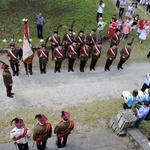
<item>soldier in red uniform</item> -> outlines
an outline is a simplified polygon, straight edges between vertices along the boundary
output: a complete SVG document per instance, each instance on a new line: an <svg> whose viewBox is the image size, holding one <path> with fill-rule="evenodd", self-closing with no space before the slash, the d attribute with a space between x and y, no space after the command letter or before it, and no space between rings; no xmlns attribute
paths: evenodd
<svg viewBox="0 0 150 150"><path fill-rule="evenodd" d="M76 38L77 43L78 47L77 53L79 58L80 55L80 52L81 48L84 44L85 36L84 35L84 31L82 30L80 30L77 37Z"/></svg>
<svg viewBox="0 0 150 150"><path fill-rule="evenodd" d="M49 59L49 52L47 48L46 50L46 44L42 44L42 46L41 44L42 48L38 50L38 55L39 59L40 69L41 75L42 73L46 74L46 66Z"/></svg>
<svg viewBox="0 0 150 150"><path fill-rule="evenodd" d="M57 140L56 145L57 143L58 148L62 148L66 146L68 137L71 132L74 128L74 121L71 121L70 118L70 113L65 111L62 111L62 115L61 116L63 120L57 124L54 130L54 134L57 134ZM62 140L63 138L63 142Z"/></svg>
<svg viewBox="0 0 150 150"><path fill-rule="evenodd" d="M115 34L112 36L110 43L110 47L114 46L113 45L114 43L115 45L116 43L117 47L120 41L120 30L116 30Z"/></svg>
<svg viewBox="0 0 150 150"><path fill-rule="evenodd" d="M50 38L51 45L52 53L52 60L54 60L53 51L54 53L54 48L56 48L60 42L60 37L58 35L58 30L56 31L54 31L54 33Z"/></svg>
<svg viewBox="0 0 150 150"><path fill-rule="evenodd" d="M9 66L7 64L3 63L1 67L3 70L3 81L6 88L7 96L11 98L13 98L13 94L15 93L11 93L12 87L13 82L11 72L9 70Z"/></svg>
<svg viewBox="0 0 150 150"><path fill-rule="evenodd" d="M102 42L100 41L99 40L97 44L93 46L92 51L92 57L90 67L90 71L94 70L95 72L95 68L97 61L100 57L101 53L101 47L102 49L101 45L102 47Z"/></svg>
<svg viewBox="0 0 150 150"><path fill-rule="evenodd" d="M61 72L60 68L61 70L61 66L62 62L65 58L64 49L61 43L54 49L53 55L54 55L55 64L55 68L54 73L59 72L60 73Z"/></svg>
<svg viewBox="0 0 150 150"><path fill-rule="evenodd" d="M19 54L19 49L17 49L15 48L15 44L13 43L10 44L10 49L8 50L8 54L11 67L11 68L13 72L13 76L16 76L14 75L18 76L19 74L19 61L21 60L21 56L19 55L20 53Z"/></svg>
<svg viewBox="0 0 150 150"><path fill-rule="evenodd" d="M35 126L33 134L33 140L36 141L37 149L40 150L44 150L46 148L46 144L49 137L50 138L52 134L52 128L51 124L47 122L48 118L43 114L39 114L35 116L35 119L38 119L38 124Z"/></svg>
<svg viewBox="0 0 150 150"><path fill-rule="evenodd" d="M68 46L67 52L68 64L68 72L72 71L73 73L74 71L73 66L75 61L78 56L77 52L78 48L77 50L77 45L76 41L72 41L74 42L72 44Z"/></svg>
<svg viewBox="0 0 150 150"><path fill-rule="evenodd" d="M96 30L94 29L92 29L91 33L88 34L86 38L86 41L90 48L90 55L92 50L92 49L96 42L96 33L95 35Z"/></svg>
<svg viewBox="0 0 150 150"><path fill-rule="evenodd" d="M106 70L110 71L109 67L110 67L115 58L116 58L118 49L117 48L117 44L113 44L113 46L108 49L107 54L107 58L105 66L104 71L108 71Z"/></svg>
<svg viewBox="0 0 150 150"><path fill-rule="evenodd" d="M118 71L119 69L123 69L122 65L129 59L131 51L131 43L128 43L126 47L122 48L121 52L120 50L120 56L121 54L120 59L120 60L117 67Z"/></svg>
<svg viewBox="0 0 150 150"><path fill-rule="evenodd" d="M73 30L71 27L68 32L68 33L65 34L62 42L64 44L65 52L65 56L66 58L66 53L69 45L71 45L74 39Z"/></svg>
<svg viewBox="0 0 150 150"><path fill-rule="evenodd" d="M88 43L85 43L82 47L80 53L80 72L84 72L84 68L88 59L90 58L90 46L89 48Z"/></svg>

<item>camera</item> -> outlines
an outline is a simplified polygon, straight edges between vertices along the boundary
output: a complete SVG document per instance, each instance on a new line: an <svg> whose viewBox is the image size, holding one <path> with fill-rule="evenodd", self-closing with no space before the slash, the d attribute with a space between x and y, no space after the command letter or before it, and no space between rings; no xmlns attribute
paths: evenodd
<svg viewBox="0 0 150 150"><path fill-rule="evenodd" d="M141 106L140 105L136 105L136 107L138 110Z"/></svg>

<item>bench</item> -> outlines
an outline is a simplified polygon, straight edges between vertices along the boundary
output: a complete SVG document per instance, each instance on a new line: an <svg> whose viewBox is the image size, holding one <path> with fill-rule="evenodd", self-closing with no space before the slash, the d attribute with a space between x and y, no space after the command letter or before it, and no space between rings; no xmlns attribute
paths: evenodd
<svg viewBox="0 0 150 150"><path fill-rule="evenodd" d="M127 135L132 143L133 141L135 146L138 150L150 150L150 142L144 134L140 132L137 128L132 128L127 130Z"/></svg>

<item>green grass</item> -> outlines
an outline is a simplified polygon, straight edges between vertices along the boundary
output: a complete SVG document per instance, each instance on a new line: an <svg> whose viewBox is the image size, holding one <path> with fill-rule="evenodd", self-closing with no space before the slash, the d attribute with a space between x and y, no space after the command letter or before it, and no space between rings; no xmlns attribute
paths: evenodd
<svg viewBox="0 0 150 150"><path fill-rule="evenodd" d="M66 108L71 114L71 119L75 121L75 128L73 132L76 133L87 132L94 128L100 128L100 127L104 128L108 128L110 119L118 114L119 111L122 110L122 106L123 100L121 99L108 99L110 100L102 101L102 100L91 102L93 103L85 103L74 106L73 106ZM34 118L36 114L43 113L48 117L49 123L50 121L53 127L61 120L60 116L61 114L61 110L57 111L51 108L47 108L46 106L42 106L39 108L23 108L25 107L19 108L19 109L4 113L1 117L0 122L1 122L0 127L1 134L0 139L0 143L4 143L11 142L9 135L10 130L14 127L10 125L11 120L16 117L21 117L24 121L26 125L27 126L33 130L35 125L37 121ZM143 121L140 126L140 129L148 138L150 135L149 125L150 121Z"/></svg>
<svg viewBox="0 0 150 150"><path fill-rule="evenodd" d="M45 18L44 33L44 40L50 34L52 34L54 30L56 30L57 25L61 24L67 26L68 29L70 27L73 20L77 20L76 21L74 28L74 32L78 33L80 29L82 29L85 23L86 25L85 32L85 36L92 28L96 28L97 24L96 22L97 0L92 0L94 1L88 0L84 1L76 0L54 0L56 1L50 0L43 0L45 1L36 0L36 3L35 1L31 2L26 1L22 2L7 2L4 6L3 2L4 1L0 2L1 9L0 10L1 15L0 16L1 21L0 24L0 30L2 34L1 33L0 41L1 43L4 38L8 40L8 44L11 41L12 37L12 32L14 32L16 41L21 38L23 37L23 26L21 23L21 19L25 18L25 17L29 19L30 35L33 40L33 45L39 46L38 45L40 44L38 39L36 37L37 34L36 29L36 23L35 18L38 13L38 12L42 12ZM103 20L110 20L112 13L116 13L109 1L106 1L105 18L107 18ZM61 28L59 33L61 37L67 32L67 28ZM112 11L108 10L108 4ZM4 43L2 45L5 47Z"/></svg>

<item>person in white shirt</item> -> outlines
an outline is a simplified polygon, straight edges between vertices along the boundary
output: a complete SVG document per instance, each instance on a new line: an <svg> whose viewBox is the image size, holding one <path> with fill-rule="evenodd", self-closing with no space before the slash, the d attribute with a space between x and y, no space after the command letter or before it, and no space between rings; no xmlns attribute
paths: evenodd
<svg viewBox="0 0 150 150"><path fill-rule="evenodd" d="M28 141L32 133L30 129L26 127L23 120L19 118L14 118L11 122L11 126L14 121L14 126L16 127L12 129L10 133L10 138L13 139L15 145L16 143L17 145L19 150L29 150Z"/></svg>
<svg viewBox="0 0 150 150"><path fill-rule="evenodd" d="M102 17L103 13L103 12L105 5L102 0L100 0L99 4L96 6L98 6L97 15L97 24L99 20L99 17Z"/></svg>
<svg viewBox="0 0 150 150"><path fill-rule="evenodd" d="M141 90L142 91L143 91L144 93L145 89L150 88L150 73L149 73L145 75L145 82L142 87Z"/></svg>

